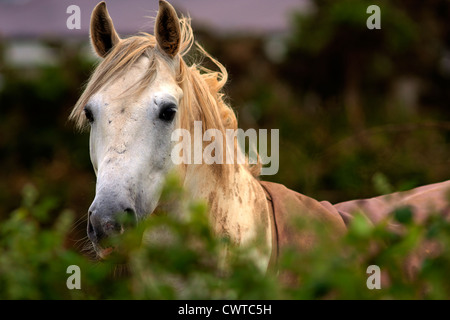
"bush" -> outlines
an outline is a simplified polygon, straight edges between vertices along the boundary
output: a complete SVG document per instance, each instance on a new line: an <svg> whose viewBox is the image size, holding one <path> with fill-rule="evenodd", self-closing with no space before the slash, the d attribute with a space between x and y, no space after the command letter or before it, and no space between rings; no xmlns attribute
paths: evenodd
<svg viewBox="0 0 450 320"><path fill-rule="evenodd" d="M443 217L435 215L423 224L417 225L411 221L411 212L404 208L395 212L394 216L405 229L401 234L393 234L383 223L373 227L362 215L356 215L345 237L338 241L333 241L321 232L320 226L315 226L318 240L314 250L300 253L291 250L282 256L279 264L281 276L287 274L299 284L294 286L281 281L272 273L267 274L258 268L251 258L252 246L238 248L230 244L228 240L215 237L209 228L206 213L208 208L201 202L190 203L188 219L175 219L169 214L151 217L136 228L110 240L116 249L107 261L95 261L66 245L68 235L73 225L74 213L65 210L51 224L45 211L49 209L48 200L39 198L36 190L29 185L23 191L23 203L0 226L0 299L448 299L450 295L450 284L445 280L450 266L450 227ZM403 266L409 255L427 241L434 241L440 253L423 260L412 279ZM370 275L366 273L369 265L378 265L382 272L381 289L369 290L366 284ZM66 272L70 265L80 266L81 275L81 289L69 290L66 284L71 274ZM167 187L164 194L183 192L173 183ZM224 246L228 246L228 258L225 266L221 258ZM141 244L143 237L150 239L145 245Z"/></svg>

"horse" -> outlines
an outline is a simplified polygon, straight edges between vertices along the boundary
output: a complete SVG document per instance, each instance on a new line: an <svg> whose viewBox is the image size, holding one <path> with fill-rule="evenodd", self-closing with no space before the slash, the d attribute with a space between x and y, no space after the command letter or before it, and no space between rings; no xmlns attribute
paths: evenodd
<svg viewBox="0 0 450 320"><path fill-rule="evenodd" d="M202 199L208 204L210 225L215 235L229 238L234 245L243 246L258 238L260 244L255 255L255 261L262 270L270 270L284 249L292 244L302 250L313 246L314 240L308 233L297 233L289 224L290 216L297 215L320 222L331 236L339 236L345 233L355 211L364 211L371 223L377 223L400 205L408 205L423 213L430 205L437 211L448 211L445 191L450 188L450 182L444 182L396 194L335 204L314 199L291 190L282 185L260 180L261 163L175 163L170 156L175 144L171 137L174 130L183 129L192 133L196 122L201 121L203 133L212 128L224 134L229 129L237 129L237 118L231 107L226 102L222 89L227 81L227 70L195 41L189 19L178 16L174 8L166 0L160 0L153 34L143 33L122 39L115 29L105 3L101 1L92 12L90 26L91 45L101 61L93 73L84 91L69 116L81 128L89 127L90 133L90 157L96 176L96 191L94 200L88 210L87 235L99 257L106 258L112 249L102 246L102 240L124 231L128 227L121 222L125 216L137 224L168 204L161 201L161 189L168 174L175 172L192 199ZM208 69L199 64L187 64L185 57L194 45L204 57L213 62L218 71ZM231 143L233 153L243 155L237 143ZM183 214L173 210L174 215Z"/></svg>

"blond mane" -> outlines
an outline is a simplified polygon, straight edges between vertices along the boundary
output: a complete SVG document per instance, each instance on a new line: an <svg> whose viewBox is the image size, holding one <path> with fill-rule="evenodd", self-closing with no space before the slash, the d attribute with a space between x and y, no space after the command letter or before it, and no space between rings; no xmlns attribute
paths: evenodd
<svg viewBox="0 0 450 320"><path fill-rule="evenodd" d="M180 67L177 73L177 81L184 94L180 106L179 126L192 132L194 121L202 121L204 131L211 128L220 130L225 138L227 128L237 130L237 119L231 107L226 104L222 90L228 79L228 74L224 66L210 55L197 43L195 44L202 56L209 58L220 71L215 71L205 68L200 63L186 64L184 57L191 49L194 43L194 37L189 18L181 17L180 22L181 31L180 54ZM156 40L153 35L145 33L140 34L122 40L116 45L111 50L96 68L89 80L83 93L75 105L69 117L81 129L86 128L88 123L84 114L84 109L93 95L109 82L114 81L129 70L140 57L144 55L150 59L150 65L145 75L127 90L124 94L131 95L139 94L145 88L149 86L154 78L157 63L171 63L159 50L155 50ZM261 165L259 164L246 166L254 176L259 176Z"/></svg>

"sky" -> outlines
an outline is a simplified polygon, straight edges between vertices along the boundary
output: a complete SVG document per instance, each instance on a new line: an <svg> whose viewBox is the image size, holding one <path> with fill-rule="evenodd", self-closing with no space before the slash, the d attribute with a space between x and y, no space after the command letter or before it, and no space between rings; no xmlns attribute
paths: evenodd
<svg viewBox="0 0 450 320"><path fill-rule="evenodd" d="M170 3L181 13L190 15L193 21L193 25L212 29L224 33L237 33L241 32L260 33L279 33L288 30L292 12L309 9L311 5L308 0L171 0ZM89 21L92 10L99 1L87 0L0 0L0 36L8 38L21 37L43 37L84 36L88 34ZM134 34L138 31L153 32L153 20L149 19L157 14L158 0L110 0L106 1L109 12L120 35ZM69 30L66 25L67 20L71 14L66 12L70 4L79 6L81 14L81 30Z"/></svg>

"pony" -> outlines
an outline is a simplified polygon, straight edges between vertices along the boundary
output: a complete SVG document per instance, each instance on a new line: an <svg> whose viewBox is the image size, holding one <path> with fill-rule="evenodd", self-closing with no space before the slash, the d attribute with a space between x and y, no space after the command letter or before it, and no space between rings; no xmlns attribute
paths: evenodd
<svg viewBox="0 0 450 320"><path fill-rule="evenodd" d="M167 1L160 1L155 24L155 35L144 33L124 39L119 38L104 2L100 2L92 12L90 27L91 43L97 55L103 59L92 75L83 93L69 116L81 128L88 126L90 131L90 158L97 178L95 198L88 211L87 235L99 256L104 258L110 250L101 247L100 242L104 238L123 231L124 226L119 223L120 216L129 216L137 223L160 208L159 198L165 178L169 172L176 172L193 199L205 199L211 209L210 221L213 231L229 238L233 243L244 244L255 238L260 229L270 253L271 241L271 231L269 221L269 209L264 190L256 178L260 167L256 165L240 164L185 164L175 165L170 156L174 143L171 139L171 133L179 127L193 133L194 121L201 121L203 131L213 128L225 133L226 129L237 129L237 119L232 109L225 102L221 91L227 80L227 73L224 67L199 46L200 52L217 66L220 71L213 71L196 64L190 66L182 59L194 45L193 32L188 18L179 19L173 7ZM268 265L269 254L261 254L261 265Z"/></svg>
<svg viewBox="0 0 450 320"><path fill-rule="evenodd" d="M160 0L153 34L143 33L123 39L118 35L104 2L100 2L91 13L90 36L92 47L101 59L70 115L70 119L80 128L88 127L90 131L90 158L97 178L95 198L88 210L87 234L99 258L106 258L112 249L102 246L102 240L124 231L127 227L122 221L125 216L136 224L172 204L161 202L161 191L168 173L175 172L192 199L203 199L208 204L210 225L215 234L229 238L235 245L245 245L259 238L260 245L255 255L258 266L264 270L270 269L286 246L294 245L301 249L312 247L314 240L308 233L297 234L288 221L293 214L319 221L332 237L344 234L354 212L360 210L366 211L368 219L376 224L398 205L409 205L423 212L431 203L436 210L448 210L445 192L450 186L448 182L427 186L407 192L370 199L356 200L334 205L326 201L320 202L278 184L260 181L261 163L209 164L205 163L175 164L170 155L175 143L170 137L177 128L193 132L195 122L201 121L203 133L214 128L225 135L226 129L237 129L237 119L232 109L226 102L222 89L227 81L227 72L223 65L206 52L194 39L189 19L178 16L174 8L165 0ZM188 64L185 58L194 45L203 56L213 62L218 71L208 69L199 64ZM234 140L231 151L242 156L243 152ZM173 215L182 214L176 210L169 210Z"/></svg>

